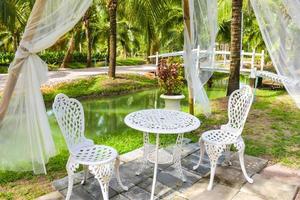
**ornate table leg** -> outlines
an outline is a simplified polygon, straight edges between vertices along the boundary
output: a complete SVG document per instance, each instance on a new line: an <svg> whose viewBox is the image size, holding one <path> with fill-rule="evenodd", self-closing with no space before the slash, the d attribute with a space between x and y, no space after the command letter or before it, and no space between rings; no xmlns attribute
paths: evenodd
<svg viewBox="0 0 300 200"><path fill-rule="evenodd" d="M155 155L155 162L154 171L153 180L152 187L151 196L151 200L154 200L154 195L156 182L157 176L158 160L159 143L159 134L156 135L156 140Z"/></svg>
<svg viewBox="0 0 300 200"><path fill-rule="evenodd" d="M143 140L144 144L143 149L143 157L142 166L136 173L136 175L140 175L142 171L146 168L148 162L147 158L150 152L150 146L149 137L149 133L144 132L143 135Z"/></svg>
<svg viewBox="0 0 300 200"><path fill-rule="evenodd" d="M186 182L186 178L184 174L183 173L181 163L182 148L183 138L184 134L178 134L178 135L177 139L176 144L173 151L173 160L176 172L178 173L180 177L183 182Z"/></svg>

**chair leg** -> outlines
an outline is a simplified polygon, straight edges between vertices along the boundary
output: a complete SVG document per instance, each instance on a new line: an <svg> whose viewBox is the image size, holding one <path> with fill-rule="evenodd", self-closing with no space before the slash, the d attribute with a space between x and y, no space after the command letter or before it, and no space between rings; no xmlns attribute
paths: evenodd
<svg viewBox="0 0 300 200"><path fill-rule="evenodd" d="M225 159L223 163L222 162L222 166L231 166L232 165L230 151L231 145L226 145L225 155Z"/></svg>
<svg viewBox="0 0 300 200"><path fill-rule="evenodd" d="M73 184L74 173L79 166L79 164L74 161L73 161L71 157L70 156L66 166L67 171L68 175L68 188L66 198L66 200L69 200L71 196L72 192Z"/></svg>
<svg viewBox="0 0 300 200"><path fill-rule="evenodd" d="M127 191L128 189L128 187L123 185L122 181L121 180L119 170L120 164L120 160L119 156L117 156L115 164L115 172L118 183L123 190Z"/></svg>
<svg viewBox="0 0 300 200"><path fill-rule="evenodd" d="M114 162L109 163L100 165L90 165L89 168L90 171L95 177L98 181L100 185L101 190L103 195L103 199L106 200L110 199L109 198L109 182L110 182L114 167Z"/></svg>
<svg viewBox="0 0 300 200"><path fill-rule="evenodd" d="M208 190L210 191L212 189L214 180L215 172L217 164L217 162L219 158L222 154L226 148L226 145L216 145L205 143L205 148L209 158L211 167L210 181L208 186L207 189Z"/></svg>
<svg viewBox="0 0 300 200"><path fill-rule="evenodd" d="M210 179L209 184L207 188L208 191L211 191L213 186L214 179L216 167L216 163L213 163L213 165L211 161L211 168Z"/></svg>
<svg viewBox="0 0 300 200"><path fill-rule="evenodd" d="M238 142L235 145L236 149L237 148L239 155L240 164L243 174L245 178L249 183L253 183L253 179L249 177L246 171L245 165L244 162L244 154L245 146L244 142L242 138L240 138Z"/></svg>
<svg viewBox="0 0 300 200"><path fill-rule="evenodd" d="M202 162L204 155L205 149L204 142L200 137L199 141L200 149L200 155L199 159L198 164L193 167L193 171L194 170L198 169Z"/></svg>
<svg viewBox="0 0 300 200"><path fill-rule="evenodd" d="M83 167L84 177L82 181L81 182L82 186L83 185L86 183L87 177L89 172L88 167L89 166L85 165Z"/></svg>

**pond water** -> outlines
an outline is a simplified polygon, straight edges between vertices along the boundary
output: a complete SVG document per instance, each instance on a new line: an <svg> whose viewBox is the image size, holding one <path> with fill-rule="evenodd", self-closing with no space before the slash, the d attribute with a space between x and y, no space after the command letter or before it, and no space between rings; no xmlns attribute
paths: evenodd
<svg viewBox="0 0 300 200"><path fill-rule="evenodd" d="M127 127L123 121L126 115L131 112L143 109L158 108L163 108L164 104L163 100L159 98L160 94L159 89L150 89L152 90L143 91L125 95L109 97L101 97L103 98L85 100L81 101L83 105L85 114L85 123L86 131L85 133L87 137L93 139L97 143L102 143L111 144L106 142L106 140L114 140L114 138L119 140L126 137L121 136L129 132L135 132L131 128ZM67 148L53 113L51 109L48 109L47 111L52 132L58 152ZM226 90L223 82L219 82L214 85L213 89L207 89L207 93L210 99L214 99L224 97L226 93ZM188 111L188 105L187 98L181 103L184 111ZM187 92L185 89L185 94L187 97ZM140 134L138 137L142 138Z"/></svg>

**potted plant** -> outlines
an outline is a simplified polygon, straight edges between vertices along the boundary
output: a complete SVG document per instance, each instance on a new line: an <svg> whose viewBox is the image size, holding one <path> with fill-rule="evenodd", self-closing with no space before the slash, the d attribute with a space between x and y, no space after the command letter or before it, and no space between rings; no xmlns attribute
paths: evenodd
<svg viewBox="0 0 300 200"><path fill-rule="evenodd" d="M179 62L175 62L174 59L161 59L158 66L158 74L159 84L161 89L163 93L160 97L165 100L165 107L166 109L177 110L181 110L180 103L181 100L185 98L185 96L181 94L184 86L184 84L183 69L181 64Z"/></svg>

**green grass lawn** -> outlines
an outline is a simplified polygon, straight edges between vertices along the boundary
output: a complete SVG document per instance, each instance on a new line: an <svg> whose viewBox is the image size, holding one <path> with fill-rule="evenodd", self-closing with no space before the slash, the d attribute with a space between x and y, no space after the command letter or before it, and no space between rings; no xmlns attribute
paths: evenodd
<svg viewBox="0 0 300 200"><path fill-rule="evenodd" d="M272 162L278 162L291 167L300 167L300 110L296 108L290 97L284 91L258 90L256 100L254 103L245 126L243 137L246 143L246 154L261 157L268 159ZM30 172L19 173L11 172L0 172L0 199L32 199L44 194L52 191L51 182L55 179L66 176L65 166L68 156L67 150L63 150L56 156L50 159L47 165L48 175L35 176ZM85 96L96 96L116 94L131 90L140 89L146 87L151 87L155 85L156 81L139 76L127 75L122 75L114 81L102 76L80 80L66 84L61 84L54 88L48 88L44 89L44 96L47 101L52 101L54 97L57 93L62 92L74 97ZM200 134L204 131L216 128L227 122L227 97L212 101L213 109L212 116L208 119L201 115L198 116L202 122L201 128L195 133L187 134L186 137L191 138L195 143L198 139ZM109 145L117 149L121 154L136 149L142 145L142 137L132 132L128 131L117 135L109 135L106 137L100 137L95 142L100 144ZM174 139L174 136L167 136L160 139L164 145L170 144L170 139Z"/></svg>

